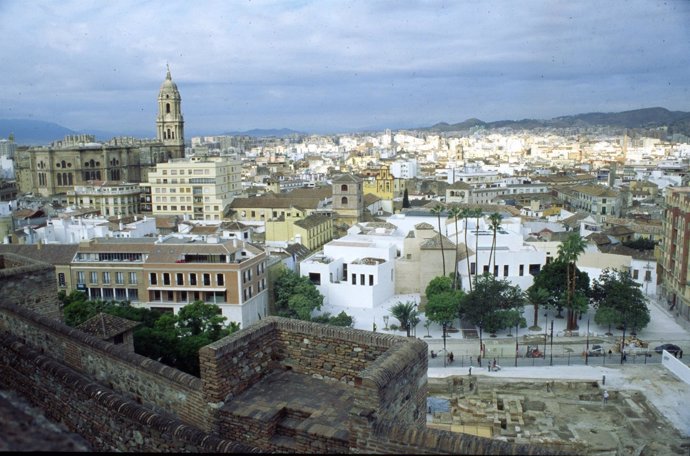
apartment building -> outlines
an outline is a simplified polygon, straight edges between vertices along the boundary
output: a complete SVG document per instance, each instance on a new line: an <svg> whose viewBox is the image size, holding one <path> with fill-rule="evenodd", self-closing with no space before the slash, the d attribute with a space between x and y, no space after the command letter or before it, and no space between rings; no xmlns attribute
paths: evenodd
<svg viewBox="0 0 690 456"><path fill-rule="evenodd" d="M148 181L140 185L150 189L152 215L182 215L194 220L222 220L225 208L232 200L233 196L241 192L241 161L226 157L208 157L202 156L185 159L170 160L166 163L157 164L155 170L149 172Z"/></svg>
<svg viewBox="0 0 690 456"><path fill-rule="evenodd" d="M125 216L139 214L139 210L142 190L138 183L115 182L103 181L89 181L87 184L74 186L74 188L66 192L68 205L81 208L94 209L98 210L102 216Z"/></svg>
<svg viewBox="0 0 690 456"><path fill-rule="evenodd" d="M658 246L658 257L660 284L658 290L661 297L669 304L669 308L682 316L685 320L690 320L690 290L688 262L690 257L690 187L667 188L665 202L666 206L664 218L662 222L663 235Z"/></svg>
<svg viewBox="0 0 690 456"><path fill-rule="evenodd" d="M267 314L268 295L266 269L266 253L252 244L235 239L220 242L217 238L205 243L199 239L171 235L167 237L135 239L97 239L81 243L70 264L55 268L58 275L58 289L67 291L78 290L84 291L90 299L117 300L128 300L133 306L170 311L176 313L187 304L198 300L218 305L227 320L238 322L245 328Z"/></svg>
<svg viewBox="0 0 690 456"><path fill-rule="evenodd" d="M462 181L458 181L446 187L446 203L477 204L504 204L506 200L521 198L527 195L544 195L549 193L549 187L545 184L510 184L472 185Z"/></svg>
<svg viewBox="0 0 690 456"><path fill-rule="evenodd" d="M621 217L621 209L622 205L621 196L619 191L602 185L575 185L571 186L557 186L552 189L558 198L563 201L564 206L567 210L574 211L581 210L586 211L592 215L597 223L602 223L609 217Z"/></svg>

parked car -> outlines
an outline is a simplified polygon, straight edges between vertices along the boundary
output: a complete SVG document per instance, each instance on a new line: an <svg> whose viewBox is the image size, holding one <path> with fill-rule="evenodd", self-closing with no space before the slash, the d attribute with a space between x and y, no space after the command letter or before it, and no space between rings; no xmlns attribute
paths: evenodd
<svg viewBox="0 0 690 456"><path fill-rule="evenodd" d="M607 352L603 346L595 344L594 346L593 344L588 354L588 356L592 357L597 356L605 356Z"/></svg>
<svg viewBox="0 0 690 456"><path fill-rule="evenodd" d="M667 343L659 346L655 347L655 352L660 353L664 350L665 350L676 357L681 350L680 347L674 344Z"/></svg>

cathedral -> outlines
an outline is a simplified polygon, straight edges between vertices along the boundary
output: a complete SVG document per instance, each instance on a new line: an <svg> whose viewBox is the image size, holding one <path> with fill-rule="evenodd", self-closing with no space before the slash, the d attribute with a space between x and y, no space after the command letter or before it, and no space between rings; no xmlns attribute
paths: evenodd
<svg viewBox="0 0 690 456"><path fill-rule="evenodd" d="M20 193L52 197L55 202L66 203L65 195L76 186L92 185L103 182L114 183L124 182L133 183L147 182L148 172L154 168L157 163L166 162L170 159L183 158L185 153L184 136L184 122L182 114L180 93L168 67L167 72L158 94L158 113L156 119L156 139L139 139L124 137L114 138L104 143L96 142L94 135L68 135L63 140L55 141L49 146L34 147L21 151L17 151L16 158L17 180Z"/></svg>

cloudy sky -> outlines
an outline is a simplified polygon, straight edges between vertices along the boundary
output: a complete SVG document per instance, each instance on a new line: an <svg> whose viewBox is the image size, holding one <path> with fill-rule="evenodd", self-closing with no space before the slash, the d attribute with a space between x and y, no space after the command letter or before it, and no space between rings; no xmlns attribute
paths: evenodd
<svg viewBox="0 0 690 456"><path fill-rule="evenodd" d="M75 130L102 130L155 137L156 98L168 63L182 96L187 136L264 128L287 128L310 132L337 132L361 129L428 126L441 121L455 123L474 117L487 121L529 118L543 119L586 112L613 112L656 106L690 112L690 3L686 0L579 0L519 0L465 1L446 0L336 1L324 0L114 1L0 0L0 60L0 118L29 118L55 122Z"/></svg>

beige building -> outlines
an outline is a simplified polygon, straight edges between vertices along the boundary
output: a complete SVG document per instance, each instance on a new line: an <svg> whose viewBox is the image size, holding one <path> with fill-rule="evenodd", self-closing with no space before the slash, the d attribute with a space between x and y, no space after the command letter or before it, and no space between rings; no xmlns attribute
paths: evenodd
<svg viewBox="0 0 690 456"><path fill-rule="evenodd" d="M305 217L290 217L286 216L275 219L267 220L265 224L265 239L267 243L283 243L294 242L299 243L311 250L315 250L322 246L333 239L333 218L319 214L312 214Z"/></svg>
<svg viewBox="0 0 690 456"><path fill-rule="evenodd" d="M337 215L337 221L351 226L361 220L364 213L364 200L363 183L362 179L350 174L343 174L333 178L332 185L333 210Z"/></svg>
<svg viewBox="0 0 690 456"><path fill-rule="evenodd" d="M157 164L155 170L149 172L148 181L140 186L150 189L151 203L151 211L154 216L178 215L196 220L222 220L226 206L232 201L233 196L241 191L241 162L225 157L202 157L179 159Z"/></svg>
<svg viewBox="0 0 690 456"><path fill-rule="evenodd" d="M124 216L138 214L139 210L142 190L138 183L92 182L88 184L76 186L71 190L67 190L67 204L75 207L89 209L96 209L104 216Z"/></svg>
<svg viewBox="0 0 690 456"><path fill-rule="evenodd" d="M661 285L659 290L662 298L668 303L670 310L683 316L684 320L690 320L690 270L688 266L690 258L690 187L667 188L665 216L663 220L663 234L657 250L658 254L659 275Z"/></svg>
<svg viewBox="0 0 690 456"><path fill-rule="evenodd" d="M89 185L89 181L131 182L138 183L146 180L148 171L158 163L177 158L184 157L184 145L183 120L181 112L181 98L176 84L172 80L169 69L160 89L158 99L157 136L156 140L142 140L131 138L115 138L105 143L96 142L94 134L67 135L63 140L53 142L50 146L34 147L16 152L16 174L20 192L46 196L65 195L76 186ZM61 202L67 203L65 197Z"/></svg>
<svg viewBox="0 0 690 456"><path fill-rule="evenodd" d="M117 300L128 300L133 306L164 310L176 313L184 306L197 300L218 305L229 321L240 322L243 329L268 314L267 302L266 253L252 244L235 239L222 242L202 242L171 236L166 238L114 239L97 239L81 243L69 265L56 266L58 281L58 290L64 290L68 293L75 289L84 291L90 299Z"/></svg>

